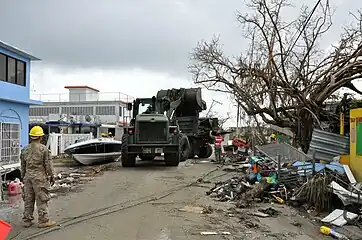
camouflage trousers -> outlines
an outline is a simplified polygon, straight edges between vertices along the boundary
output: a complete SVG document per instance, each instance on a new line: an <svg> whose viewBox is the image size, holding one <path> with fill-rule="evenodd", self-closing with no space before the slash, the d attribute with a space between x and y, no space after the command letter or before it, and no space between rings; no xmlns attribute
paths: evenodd
<svg viewBox="0 0 362 240"><path fill-rule="evenodd" d="M24 190L23 194L24 204L24 210L23 219L26 223L34 220L34 215L33 217L35 202L37 207L38 213L38 223L45 223L49 221L48 203L50 199L49 189L50 185L47 179L39 179L28 177L24 177Z"/></svg>
<svg viewBox="0 0 362 240"><path fill-rule="evenodd" d="M219 163L221 163L222 159L221 157L222 149L221 151L221 146L215 146L215 152L214 150L215 157L215 161Z"/></svg>

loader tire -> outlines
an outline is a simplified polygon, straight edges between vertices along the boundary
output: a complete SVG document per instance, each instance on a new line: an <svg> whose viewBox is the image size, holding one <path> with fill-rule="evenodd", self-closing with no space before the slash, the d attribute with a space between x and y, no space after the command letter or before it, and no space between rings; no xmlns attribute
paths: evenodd
<svg viewBox="0 0 362 240"><path fill-rule="evenodd" d="M195 153L192 148L191 150L188 158L190 159L194 159L195 157Z"/></svg>
<svg viewBox="0 0 362 240"><path fill-rule="evenodd" d="M186 161L189 158L191 150L190 144L187 136L182 134L180 134L179 141L179 146L180 158L180 162Z"/></svg>
<svg viewBox="0 0 362 240"><path fill-rule="evenodd" d="M121 153L121 157L122 167L135 167L136 163L136 155L130 154L128 154L128 134L124 134L122 137Z"/></svg>
<svg viewBox="0 0 362 240"><path fill-rule="evenodd" d="M168 153L166 154L165 152L164 157L166 166L178 166L180 161L180 154L178 153Z"/></svg>
<svg viewBox="0 0 362 240"><path fill-rule="evenodd" d="M208 158L209 151L209 147L208 146L212 147L210 145L206 144L202 146L201 146L197 155L200 158ZM211 149L211 153L212 155L212 151Z"/></svg>
<svg viewBox="0 0 362 240"><path fill-rule="evenodd" d="M211 145L209 144L207 144L205 145L206 151L207 152L205 158L209 158L212 154L213 153L213 149Z"/></svg>

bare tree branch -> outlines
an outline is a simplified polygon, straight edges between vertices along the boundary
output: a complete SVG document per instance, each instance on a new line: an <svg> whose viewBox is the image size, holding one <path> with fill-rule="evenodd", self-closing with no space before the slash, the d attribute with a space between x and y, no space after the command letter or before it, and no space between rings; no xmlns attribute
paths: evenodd
<svg viewBox="0 0 362 240"><path fill-rule="evenodd" d="M301 7L299 16L289 22L282 18L282 11L295 10L291 5L291 0L249 0L247 6L251 10L249 14L237 13L237 19L243 30L244 35L249 42L249 50L234 59L224 55L218 36L208 42L200 42L195 49L191 57L192 62L189 68L193 76L194 82L202 85L209 89L232 94L246 114L260 117L264 122L282 127L289 127L298 135L299 141L306 150L314 126L320 126L320 118L329 114L322 110L322 104L336 94L339 89L362 77L362 15L360 11L353 15L354 23L345 28L338 44L331 46L331 51L327 52L320 46L325 46L321 40L331 28L333 12L330 6L329 0L318 0L311 10L306 6Z"/></svg>

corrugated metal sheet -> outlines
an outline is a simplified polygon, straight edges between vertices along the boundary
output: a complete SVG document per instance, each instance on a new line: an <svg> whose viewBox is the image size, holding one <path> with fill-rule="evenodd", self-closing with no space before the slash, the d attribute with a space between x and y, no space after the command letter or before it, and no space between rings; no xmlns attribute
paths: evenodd
<svg viewBox="0 0 362 240"><path fill-rule="evenodd" d="M315 152L315 157L319 160L332 161L334 157L344 154L349 154L350 148L350 144L349 137L343 136L336 134L317 129L313 130L312 138L309 149L308 154L309 156L313 156L313 152Z"/></svg>
<svg viewBox="0 0 362 240"><path fill-rule="evenodd" d="M275 160L277 160L277 157L280 156L282 162L291 162L300 161L302 162L311 160L312 159L303 152L285 143L280 143L282 144L269 144L261 146L257 146L257 150L258 149L274 159Z"/></svg>

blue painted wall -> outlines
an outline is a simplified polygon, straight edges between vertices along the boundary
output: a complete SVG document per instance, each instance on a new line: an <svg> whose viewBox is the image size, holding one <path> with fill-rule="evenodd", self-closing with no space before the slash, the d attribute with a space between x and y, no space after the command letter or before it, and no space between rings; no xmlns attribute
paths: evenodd
<svg viewBox="0 0 362 240"><path fill-rule="evenodd" d="M5 82L4 81L0 81L0 96L4 98L7 98L12 99L16 101L25 102L29 101L30 91L30 66L31 68L30 60L17 55L2 48L0 48L0 53L2 53L20 60L24 61L26 64L26 87L22 86Z"/></svg>
<svg viewBox="0 0 362 240"><path fill-rule="evenodd" d="M28 143L29 120L29 106L25 104L16 103L4 101L0 100L0 122L11 123L19 123L21 128L21 148L27 145Z"/></svg>
<svg viewBox="0 0 362 240"><path fill-rule="evenodd" d="M27 59L5 49L0 48L0 52L7 55L23 61L26 63L26 86L22 86L5 82L0 80L0 122L15 123L21 124L21 148L25 147L28 143L29 119L29 104L42 104L38 101L34 101L30 99L30 59Z"/></svg>

